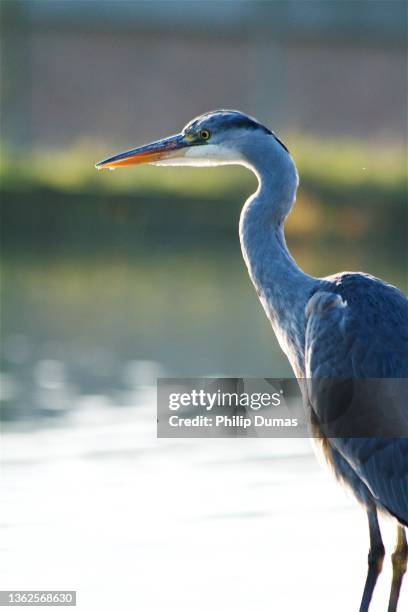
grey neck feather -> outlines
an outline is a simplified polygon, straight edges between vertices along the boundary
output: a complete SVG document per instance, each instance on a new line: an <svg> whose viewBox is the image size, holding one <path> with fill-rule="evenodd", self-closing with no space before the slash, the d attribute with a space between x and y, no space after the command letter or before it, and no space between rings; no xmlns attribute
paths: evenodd
<svg viewBox="0 0 408 612"><path fill-rule="evenodd" d="M298 177L295 165L291 157L272 136L265 136L260 143L251 143L243 152L246 164L257 176L259 183L258 190L245 203L240 219L240 238L243 255L251 277L267 315L270 320L281 347L287 356L297 376L304 376L305 308L313 287L320 282L303 272L297 265L287 249L284 233L284 221L295 201L298 182Z"/></svg>

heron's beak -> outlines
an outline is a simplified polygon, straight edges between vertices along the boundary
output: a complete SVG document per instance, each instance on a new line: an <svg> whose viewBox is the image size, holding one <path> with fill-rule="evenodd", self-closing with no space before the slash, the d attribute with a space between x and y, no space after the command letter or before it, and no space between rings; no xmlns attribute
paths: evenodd
<svg viewBox="0 0 408 612"><path fill-rule="evenodd" d="M187 147L191 144L187 142L182 134L178 134L141 147L121 153L94 164L97 169L106 168L110 169L134 164L140 164L153 163L173 157L182 157L185 152L179 151Z"/></svg>

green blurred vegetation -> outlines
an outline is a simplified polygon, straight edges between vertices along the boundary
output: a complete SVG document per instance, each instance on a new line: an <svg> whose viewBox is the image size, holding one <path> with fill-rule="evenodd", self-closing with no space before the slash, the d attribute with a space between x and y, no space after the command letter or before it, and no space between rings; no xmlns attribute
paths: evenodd
<svg viewBox="0 0 408 612"><path fill-rule="evenodd" d="M108 237L115 227L126 233L148 236L171 229L174 234L199 236L210 233L214 238L236 231L236 224L243 201L256 187L255 177L243 168L234 167L207 169L181 168L154 168L146 166L99 172L94 168L94 162L116 151L88 143L63 151L33 151L25 155L3 150L3 161L0 174L4 223L7 228L6 243L29 241L37 234L49 233L50 223L59 239L64 234L69 238L73 231L76 241L89 236L89 228L101 227L100 238ZM287 229L290 236L302 239L355 241L379 239L401 244L407 236L406 194L406 155L404 150L392 146L365 144L343 140L335 141L312 140L294 135L288 139L289 148L293 149L300 176L300 185L296 207L288 222Z"/></svg>

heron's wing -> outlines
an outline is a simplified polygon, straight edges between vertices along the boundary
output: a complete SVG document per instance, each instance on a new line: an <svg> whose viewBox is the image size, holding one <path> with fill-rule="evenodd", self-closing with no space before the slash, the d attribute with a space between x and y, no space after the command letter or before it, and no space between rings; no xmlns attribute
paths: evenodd
<svg viewBox="0 0 408 612"><path fill-rule="evenodd" d="M310 299L306 309L305 358L307 397L315 432L328 438L328 444L333 451L331 459L338 474L350 481L343 463L361 479L379 505L385 508L403 523L408 524L408 408L406 395L408 378L408 302L399 291L375 279L356 274L327 284L327 290L318 291Z"/></svg>

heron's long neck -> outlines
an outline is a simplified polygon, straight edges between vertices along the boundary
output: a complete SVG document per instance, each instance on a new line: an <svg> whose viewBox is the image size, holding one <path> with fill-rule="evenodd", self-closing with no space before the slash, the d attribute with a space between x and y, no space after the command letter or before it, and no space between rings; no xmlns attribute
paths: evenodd
<svg viewBox="0 0 408 612"><path fill-rule="evenodd" d="M297 186L297 173L293 161L285 152L281 170L276 168L276 156L270 162L274 161L274 166L268 164L268 157L263 156L261 169L258 165L252 165L259 179L259 187L256 193L248 199L242 211L240 221L240 238L244 259L263 306L270 320L281 347L286 354L297 376L304 376L304 357L305 307L313 287L317 280L307 275L299 268L287 249L284 233L284 220L290 209L295 198Z"/></svg>

